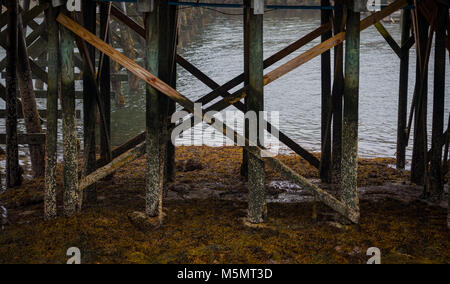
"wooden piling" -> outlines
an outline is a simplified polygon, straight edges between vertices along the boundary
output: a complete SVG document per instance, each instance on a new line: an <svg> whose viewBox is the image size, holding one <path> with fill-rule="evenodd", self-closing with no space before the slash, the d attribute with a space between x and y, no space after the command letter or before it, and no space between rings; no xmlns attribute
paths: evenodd
<svg viewBox="0 0 450 284"><path fill-rule="evenodd" d="M96 121L96 115L97 111L95 95L96 87L89 76L91 76L87 62L85 61L83 68L83 119L84 141L84 151L83 156L84 160L83 171L83 175L86 176L96 170L96 141L95 137ZM89 0L82 0L82 4L83 26L92 33L96 34L96 2ZM89 202L96 202L97 198L97 193L96 186L92 185L86 190L81 198ZM88 46L87 49L89 56L91 62L95 63L95 48Z"/></svg>
<svg viewBox="0 0 450 284"><path fill-rule="evenodd" d="M161 217L160 213L162 206L163 185L164 181L163 175L164 171L162 166L164 163L161 153L163 135L162 130L163 124L161 120L162 115L160 107L161 103L161 96L158 90L147 85L146 106L146 145L147 161L146 184L146 214L150 217ZM160 18L160 0L155 0L155 5L153 11L145 14L146 35L146 69L157 76L159 75L159 65L161 41Z"/></svg>
<svg viewBox="0 0 450 284"><path fill-rule="evenodd" d="M446 60L446 26L448 22L448 11L447 6L438 2L436 31L435 48L434 79L433 113L432 138L432 144L431 165L430 174L431 186L430 191L432 200L441 200L443 193L443 176L442 151L443 147L444 115L445 97L446 87L445 89Z"/></svg>
<svg viewBox="0 0 450 284"><path fill-rule="evenodd" d="M62 98L61 102L63 114L63 144L64 148L63 153L64 157L63 162L64 190L63 198L64 208L64 215L69 216L75 213L79 208L78 175L77 134L76 123L75 100L75 89L74 62L73 58L74 54L74 36L70 31L63 27L61 29L61 72Z"/></svg>
<svg viewBox="0 0 450 284"><path fill-rule="evenodd" d="M6 1L8 29L8 36L9 44L6 53L7 58L6 75L6 107L7 111L6 124L6 184L7 188L10 188L21 185L22 179L22 171L19 165L17 126L17 91L18 93L16 67L18 60L18 32L17 28L18 24L18 4L17 0L12 0Z"/></svg>
<svg viewBox="0 0 450 284"><path fill-rule="evenodd" d="M248 72L249 86L247 100L247 104L248 112L256 112L257 123L250 121L249 125L257 125L257 140L255 144L260 146L264 145L263 134L260 130L260 125L259 116L260 112L264 111L264 89L263 72L264 68L263 59L263 15L255 15L253 9L249 15L249 39ZM248 179L249 197L248 222L255 224L262 223L267 216L267 212L265 196L265 167L264 162L254 155L249 153L256 150L253 146L249 146L248 165ZM250 130L255 132L255 129Z"/></svg>
<svg viewBox="0 0 450 284"><path fill-rule="evenodd" d="M194 103L186 97L160 80L154 75L131 59L126 57L111 46L107 44L75 22L65 15L60 14L57 19L58 22L86 41L94 46L104 53L109 55L111 59L117 62L154 88L178 103L187 111L193 114L200 119L204 119L204 121L234 141L246 141L246 143L251 143L249 141L229 127L221 123L212 123L216 120L205 112L201 114L194 111ZM277 170L279 170L284 177L298 184L303 188L313 194L317 199L355 223L359 223L359 212L350 208L330 194L314 185L291 169L279 160L271 156L270 152L255 146L255 150L251 153L257 157L260 153L265 154L261 158L270 166ZM127 154L122 159L129 161L133 159L130 155L134 157L137 155ZM107 170L104 174L108 174L114 169Z"/></svg>
<svg viewBox="0 0 450 284"><path fill-rule="evenodd" d="M58 120L58 105L60 77L59 66L59 25L56 21L56 18L59 12L59 8L55 8L51 6L45 11L48 36L48 44L47 48L48 52L48 76L47 109L46 146L45 188L44 209L44 216L46 220L57 217L56 191L57 187L56 181L57 169L57 142Z"/></svg>
<svg viewBox="0 0 450 284"><path fill-rule="evenodd" d="M176 51L174 48L174 41L173 37L175 36L173 31L174 25L173 20L174 22L173 7L169 6L167 1L160 1L160 13L159 17L160 21L159 25L160 29L159 56L158 68L159 68L158 74L160 79L169 85L173 82L173 66L176 59ZM166 177L167 169L168 147L170 143L169 124L170 119L169 114L169 105L172 104L171 111L173 111L173 102L166 96L159 97L160 111L160 118L162 130L161 142L161 160L163 164L164 187L167 182Z"/></svg>
<svg viewBox="0 0 450 284"><path fill-rule="evenodd" d="M357 192L358 140L358 121L359 117L358 113L359 105L360 46L360 13L347 8L347 26L345 56L345 76L344 99L343 130L342 161L341 186L341 200L350 208L359 213L359 201Z"/></svg>
<svg viewBox="0 0 450 284"><path fill-rule="evenodd" d="M169 65L170 69L169 80L169 85L175 90L177 86L177 66L176 59L178 43L178 29L179 25L178 20L178 8L175 6L169 6L169 37L168 37L170 41L169 46ZM173 123L169 123L168 128L167 150L166 159L166 165L165 176L167 182L171 182L175 181L176 168L175 159L175 146L172 142L171 138L171 134L176 125ZM169 119L176 111L176 102L172 100L169 100L168 104L168 113L167 115Z"/></svg>
<svg viewBox="0 0 450 284"><path fill-rule="evenodd" d="M26 132L33 134L42 133L41 119L38 111L33 82L32 75L25 37L25 31L21 15L19 15L18 22L18 55L22 59L18 61L17 68L18 78L22 107L22 111L25 122ZM34 178L38 178L43 177L45 172L44 149L42 145L29 145L30 159Z"/></svg>
<svg viewBox="0 0 450 284"><path fill-rule="evenodd" d="M411 182L420 185L425 185L425 173L426 169L425 154L426 142L427 138L424 134L426 131L427 111L428 91L428 74L427 53L427 49L429 25L423 15L418 11L416 22L418 35L416 35L418 42L415 43L418 47L416 74L416 94L414 123L413 152L411 168Z"/></svg>
<svg viewBox="0 0 450 284"><path fill-rule="evenodd" d="M104 124L100 128L100 158L108 164L112 159L111 154L111 100L110 96L111 90L111 69L110 58L106 55L102 55L99 80L100 94L100 99L102 102L103 110ZM106 44L110 42L110 32L109 23L110 19L109 15L110 7L108 3L102 2L100 4L100 24L101 38L105 40Z"/></svg>
<svg viewBox="0 0 450 284"><path fill-rule="evenodd" d="M332 111L333 115L332 144L332 169L333 181L336 185L340 183L341 164L342 156L342 143L343 103L344 79L344 44L340 44L334 48L334 79L332 93ZM344 19L344 6L342 1L336 1L334 12L334 34L337 35L344 31L345 24Z"/></svg>
<svg viewBox="0 0 450 284"><path fill-rule="evenodd" d="M244 86L249 85L249 52L250 32L249 34L250 28L250 14L252 13L251 6L251 0L245 0L244 2L245 6L243 14L243 18L244 28L243 26L244 34L244 50L243 54L244 70L243 77L244 75ZM242 163L240 172L241 176L247 179L248 177L248 153L245 146L244 148L243 146ZM249 124L247 120L245 120L244 129L244 134L247 139L249 136ZM244 97L244 106L243 110L244 114L248 111L248 99Z"/></svg>
<svg viewBox="0 0 450 284"><path fill-rule="evenodd" d="M321 55L321 87L322 85L321 103L321 156L320 177L323 182L330 183L332 175L331 172L331 120L331 92L332 94L331 85L331 51L329 50ZM321 24L323 25L327 23L332 19L330 10L321 10ZM332 32L331 30L321 35L322 42L329 40L332 36ZM330 6L330 0L321 0L321 7Z"/></svg>
<svg viewBox="0 0 450 284"><path fill-rule="evenodd" d="M396 165L397 169L405 169L406 151L408 137L407 136L407 119L408 97L409 60L410 49L406 47L410 39L411 31L411 11L405 8L402 12L402 16L401 25L402 33L400 57L400 69L399 90L397 134L397 142Z"/></svg>

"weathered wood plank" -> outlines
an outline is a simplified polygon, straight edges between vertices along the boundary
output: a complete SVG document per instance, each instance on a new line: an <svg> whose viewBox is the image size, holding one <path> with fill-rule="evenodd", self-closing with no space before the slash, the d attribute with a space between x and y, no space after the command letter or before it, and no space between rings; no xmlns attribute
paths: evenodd
<svg viewBox="0 0 450 284"><path fill-rule="evenodd" d="M139 146L126 152L113 160L108 164L98 169L89 175L82 178L79 182L79 190L81 191L110 175L122 167L143 156L146 152L146 144L140 144Z"/></svg>
<svg viewBox="0 0 450 284"><path fill-rule="evenodd" d="M112 159L114 159L118 157L128 151L142 143L145 142L146 138L146 132L144 132L134 137L123 144L113 149L111 155L112 155ZM103 158L101 158L97 160L97 165L99 168L104 166L109 162Z"/></svg>

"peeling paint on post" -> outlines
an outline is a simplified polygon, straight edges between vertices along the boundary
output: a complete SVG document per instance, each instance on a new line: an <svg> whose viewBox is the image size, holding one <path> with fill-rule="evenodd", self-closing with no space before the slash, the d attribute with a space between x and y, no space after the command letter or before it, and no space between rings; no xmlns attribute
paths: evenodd
<svg viewBox="0 0 450 284"><path fill-rule="evenodd" d="M249 19L249 63L248 67L249 81L249 91L247 99L248 111L253 111L257 113L264 110L264 89L263 72L264 68L263 63L263 15L255 15L253 12L248 15ZM267 215L266 209L265 190L265 169L264 162L251 154L248 154L248 176L249 198L248 222L255 224L262 223ZM261 135L258 135L258 145L262 145L265 143L261 139ZM259 122L258 120L258 133L259 131Z"/></svg>
<svg viewBox="0 0 450 284"><path fill-rule="evenodd" d="M64 188L63 200L64 204L64 215L69 216L75 213L79 206L78 177L77 146L75 100L75 91L74 62L73 58L74 48L74 37L72 32L63 27L61 29L61 69L62 91L63 132L64 159L63 162Z"/></svg>
<svg viewBox="0 0 450 284"><path fill-rule="evenodd" d="M343 202L353 210L359 212L359 201L357 191L357 168L358 146L358 127L359 89L360 45L360 13L347 9L348 13L347 24L345 59L345 76L344 99L344 112L343 135L342 167L341 190L341 198Z"/></svg>
<svg viewBox="0 0 450 284"><path fill-rule="evenodd" d="M55 8L50 5L49 9L46 12L46 19L48 34L48 73L47 116L46 155L46 164L45 179L46 185L45 189L44 208L45 219L51 219L57 217L56 190L57 186L56 182L57 166L57 142L58 120L59 77L59 25L56 21L59 8Z"/></svg>
<svg viewBox="0 0 450 284"><path fill-rule="evenodd" d="M162 158L161 151L162 128L160 106L160 95L157 90L147 85L146 126L147 163L146 182L146 214L150 217L155 217L159 216L159 212L162 205L163 183L163 173L164 171ZM146 54L146 69L157 77L159 73L160 43L160 2L156 0L153 11L145 14L147 39Z"/></svg>

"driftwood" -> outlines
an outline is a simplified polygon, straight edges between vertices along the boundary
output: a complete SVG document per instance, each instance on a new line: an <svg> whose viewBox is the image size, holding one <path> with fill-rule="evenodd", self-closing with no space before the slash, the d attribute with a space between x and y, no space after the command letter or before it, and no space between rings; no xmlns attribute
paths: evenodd
<svg viewBox="0 0 450 284"><path fill-rule="evenodd" d="M60 14L57 19L59 23L107 55L150 85L173 100L177 102L187 110L194 114L194 103L130 59L125 56L79 25L67 16ZM251 153L260 157L259 152L261 156L270 165L281 171L284 176L302 186L316 196L317 199L355 223L359 223L359 213L349 208L330 194L313 185L304 178L297 174L281 162L275 158L270 157L272 153L255 146ZM252 143L225 125L222 128L213 122L213 118L205 114L200 117L227 136L232 135L232 140L245 140L250 146ZM101 175L108 175L112 172L105 167L96 171L97 173L104 172L98 176L88 176L82 181L83 185L82 188L97 180L101 179ZM144 145L132 150L137 154L133 155L124 155L124 162L116 158L118 165L123 165L125 161L130 161L131 156L135 157L140 153L137 149L143 149Z"/></svg>

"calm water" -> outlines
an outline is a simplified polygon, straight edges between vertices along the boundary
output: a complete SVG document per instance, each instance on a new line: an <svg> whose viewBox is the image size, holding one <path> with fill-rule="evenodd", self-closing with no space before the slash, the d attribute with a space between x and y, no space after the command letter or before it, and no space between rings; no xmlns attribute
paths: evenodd
<svg viewBox="0 0 450 284"><path fill-rule="evenodd" d="M360 136L359 151L362 157L394 157L396 150L396 133L399 67L399 59L375 29L372 27L362 33L361 38ZM265 106L267 111L280 111L280 129L308 150L320 152L320 110L321 98L320 75L320 56L267 86L265 90ZM180 54L221 85L243 72L243 29L242 16L221 15L216 12L214 20L179 50ZM264 52L266 58L318 27L320 23L320 13L305 12L283 13L275 11L266 14L264 24ZM125 95L127 102L124 108L113 107L112 120L113 144L118 145L144 130L145 124L145 101L143 85L139 93ZM180 67L178 71L178 90L190 99L195 100L212 91L193 77ZM447 60L446 83L446 114L450 111L450 68ZM415 51L411 54L410 75L410 102L413 93L415 74ZM266 71L267 72L319 43L318 39ZM386 27L396 39L400 39L400 25L387 23ZM208 142L208 145L220 145L224 141L220 134ZM430 65L430 87L433 81L434 54L432 54ZM176 142L181 144L191 140L190 135L186 134ZM0 132L4 133L4 121L0 121ZM429 128L431 131L431 115L429 115ZM406 154L411 157L411 146ZM0 107L4 108L4 102L0 100ZM432 86L428 97L432 98ZM428 110L432 109L431 98ZM81 101L77 107L81 110ZM126 83L122 89L127 90ZM22 155L26 154L25 148Z"/></svg>
<svg viewBox="0 0 450 284"><path fill-rule="evenodd" d="M361 33L361 43L360 136L359 151L362 157L394 157L396 150L396 135L399 65L399 59L373 27ZM321 103L320 70L320 58L316 58L269 85L265 89L265 110L280 112L280 129L310 151L320 151L320 107ZM208 25L178 52L218 83L223 84L243 72L243 32L241 16L233 16L217 14L215 20ZM278 11L269 13L265 16L264 27L264 53L266 58L313 30L320 24L319 13L303 12L291 13L287 16ZM140 95L129 99L127 109L118 109L113 113L115 134L113 140L117 143L124 141L123 133L130 137L143 129L145 98ZM195 100L212 91L180 67L178 74L178 90L191 99ZM411 54L410 75L410 102L412 97L415 74L415 51ZM387 23L386 27L397 40L401 38L400 25ZM319 39L272 67L269 71L319 43ZM434 55L432 54L430 65L430 86L432 86ZM450 102L450 80L447 80L446 102ZM209 142L220 145L224 139L217 134L215 139ZM192 140L190 136L186 135L177 143L185 143ZM446 113L450 112L450 103L446 103ZM450 68L447 68L446 77L450 79ZM407 156L411 156L412 147L409 147ZM431 115L429 115L429 126L431 131ZM430 87L430 99L434 90ZM432 110L431 98L428 109Z"/></svg>

